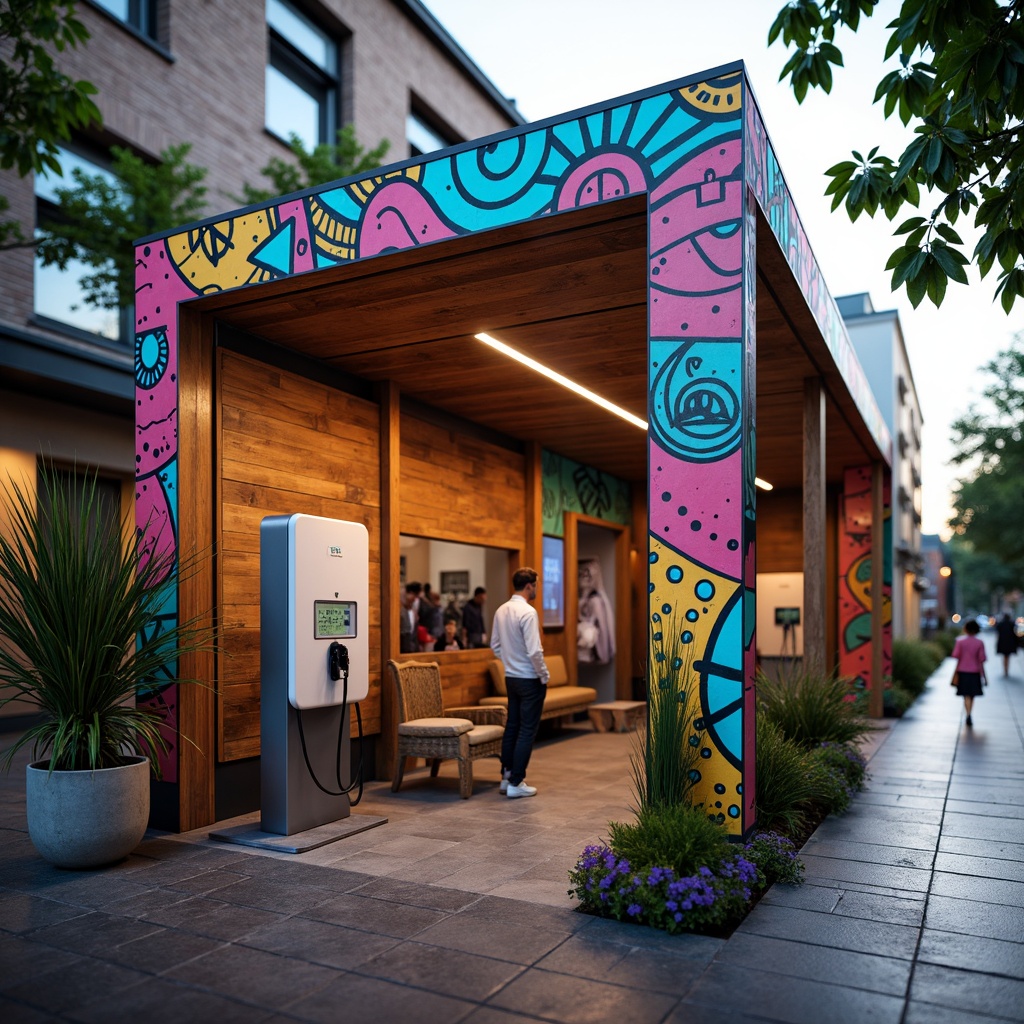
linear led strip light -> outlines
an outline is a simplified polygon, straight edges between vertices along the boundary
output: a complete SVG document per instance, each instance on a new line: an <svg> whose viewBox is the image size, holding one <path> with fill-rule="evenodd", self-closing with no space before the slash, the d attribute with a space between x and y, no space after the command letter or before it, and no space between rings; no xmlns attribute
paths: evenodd
<svg viewBox="0 0 1024 1024"><path fill-rule="evenodd" d="M649 428L649 423L536 360L485 333L477 333L475 338L497 351L516 361L623 419L646 432ZM773 490L773 485L759 478L755 478L755 486L765 490Z"/></svg>

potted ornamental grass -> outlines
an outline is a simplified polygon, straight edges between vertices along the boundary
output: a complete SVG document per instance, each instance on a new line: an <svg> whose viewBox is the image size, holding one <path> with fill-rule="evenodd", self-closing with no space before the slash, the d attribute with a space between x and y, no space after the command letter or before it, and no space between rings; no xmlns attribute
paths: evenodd
<svg viewBox="0 0 1024 1024"><path fill-rule="evenodd" d="M106 508L96 471L63 473L46 460L40 462L37 488L9 479L0 485L0 708L16 700L34 705L39 717L2 756L0 766L9 770L14 754L29 744L34 759L27 767L26 805L30 838L42 857L59 867L91 868L123 859L140 843L148 824L151 768L159 777L159 755L168 749L161 729L168 724L162 707L152 700L159 686L174 681L179 656L211 647L209 629L196 620L154 629L184 574L195 573L200 560L193 558L183 566L167 549L136 531L131 511L120 517Z"/></svg>

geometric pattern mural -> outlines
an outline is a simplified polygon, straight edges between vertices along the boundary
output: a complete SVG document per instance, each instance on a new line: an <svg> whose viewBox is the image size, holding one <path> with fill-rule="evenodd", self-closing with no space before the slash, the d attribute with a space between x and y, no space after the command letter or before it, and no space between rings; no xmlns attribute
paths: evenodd
<svg viewBox="0 0 1024 1024"><path fill-rule="evenodd" d="M786 194L781 176L768 174L773 158L761 125L759 157L751 152L751 127L761 124L737 65L712 77L700 76L400 164L364 178L343 181L148 240L137 249L136 314L137 483L139 524L162 546L175 544L177 428L177 304L187 299L301 274L636 194L648 197L649 620L652 638L669 632L687 646L699 684L699 706L692 708L693 736L702 756L697 791L709 812L737 835L752 827L753 718L754 424L753 210L747 202L748 179L761 178L755 196L764 209ZM574 466L576 496L618 513L615 483ZM787 240L808 281L816 265L801 232Z"/></svg>

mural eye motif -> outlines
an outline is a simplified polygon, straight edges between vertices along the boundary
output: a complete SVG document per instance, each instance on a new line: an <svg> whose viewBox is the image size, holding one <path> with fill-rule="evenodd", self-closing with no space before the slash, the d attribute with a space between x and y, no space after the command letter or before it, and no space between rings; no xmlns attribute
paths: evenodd
<svg viewBox="0 0 1024 1024"><path fill-rule="evenodd" d="M700 341L681 345L664 360L651 388L652 429L658 443L666 450L693 461L706 461L720 459L736 449L741 441L742 430L741 401L734 383L738 386L740 349L738 343Z"/></svg>
<svg viewBox="0 0 1024 1024"><path fill-rule="evenodd" d="M134 367L136 386L144 390L150 390L161 380L169 362L169 347L165 328L159 328L136 335Z"/></svg>

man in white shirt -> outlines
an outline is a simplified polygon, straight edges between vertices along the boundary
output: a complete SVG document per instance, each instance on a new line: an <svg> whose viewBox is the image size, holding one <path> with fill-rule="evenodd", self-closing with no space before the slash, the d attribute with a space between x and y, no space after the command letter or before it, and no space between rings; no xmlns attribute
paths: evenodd
<svg viewBox="0 0 1024 1024"><path fill-rule="evenodd" d="M513 595L494 613L490 647L504 665L508 702L508 716L503 738L501 757L503 773L501 789L510 799L536 795L537 789L525 783L525 774L540 721L549 675L544 659L538 615L530 603L536 599L538 574L533 568L524 567L517 570L513 577Z"/></svg>

